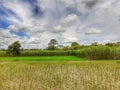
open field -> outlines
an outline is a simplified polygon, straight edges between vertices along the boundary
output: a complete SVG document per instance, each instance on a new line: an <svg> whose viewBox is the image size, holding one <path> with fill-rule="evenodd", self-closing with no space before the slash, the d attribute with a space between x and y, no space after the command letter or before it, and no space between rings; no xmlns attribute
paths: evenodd
<svg viewBox="0 0 120 90"><path fill-rule="evenodd" d="M0 64L0 90L120 90L120 61L50 61L52 62L44 61L40 62L32 61L24 61L26 62L20 61L16 61L18 62L12 61L1 61Z"/></svg>
<svg viewBox="0 0 120 90"><path fill-rule="evenodd" d="M84 59L78 57L72 56L28 56L26 57L0 57L0 61L83 61Z"/></svg>

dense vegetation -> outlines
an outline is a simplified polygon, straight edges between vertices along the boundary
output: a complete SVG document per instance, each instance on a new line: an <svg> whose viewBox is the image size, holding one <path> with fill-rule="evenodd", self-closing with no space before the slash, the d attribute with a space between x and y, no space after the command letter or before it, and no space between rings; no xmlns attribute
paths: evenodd
<svg viewBox="0 0 120 90"><path fill-rule="evenodd" d="M42 50L43 49L38 50L38 49L27 50L21 49L20 51L20 46L21 46L19 42L15 42L9 46L8 45L8 49L6 52L6 50L4 51L0 51L0 55L1 57L6 56L17 56L15 55L20 56L75 56L83 58L90 60L120 60L120 42L114 43L107 43L104 45L96 43L91 43L93 44L86 46L88 45L84 46L86 45L80 45L80 44L76 42L72 42L71 45L72 46L67 46L57 47L59 46L57 40L53 39L48 43L48 47L46 49Z"/></svg>
<svg viewBox="0 0 120 90"><path fill-rule="evenodd" d="M91 47L80 49L82 50L75 51L75 55L81 57L92 60L120 60L120 48L119 47L115 47L103 46L91 46Z"/></svg>

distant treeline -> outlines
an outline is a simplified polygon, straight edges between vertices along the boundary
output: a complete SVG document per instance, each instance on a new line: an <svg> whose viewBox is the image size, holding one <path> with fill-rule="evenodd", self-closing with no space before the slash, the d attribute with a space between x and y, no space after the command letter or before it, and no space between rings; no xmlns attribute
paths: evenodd
<svg viewBox="0 0 120 90"><path fill-rule="evenodd" d="M21 43L17 42L14 43L7 48L9 49L4 51L0 51L0 55L1 57L4 56L76 56L82 58L84 58L88 60L120 60L120 42L114 43L108 43L104 45L96 43L92 43L92 44L87 46L83 45L78 45L80 44L76 42L72 42L70 46L66 46L58 47L56 46L57 42L58 41L52 40L54 41L51 41L46 49L42 50L38 49L37 51L37 49L33 50L35 49L27 50L21 49L21 50L18 48L17 50L16 47L21 47L20 46L20 44ZM19 52L16 51L19 50Z"/></svg>
<svg viewBox="0 0 120 90"><path fill-rule="evenodd" d="M81 49L77 50L57 50L53 51L41 50L35 50L31 51L29 50L21 51L21 54L18 56L75 56L83 58L90 60L120 60L120 47L116 47L102 46L92 46L88 47L85 47ZM1 51L0 56L10 56L4 52L6 51ZM13 56L15 55L10 55Z"/></svg>
<svg viewBox="0 0 120 90"><path fill-rule="evenodd" d="M37 51L23 51L21 52L21 56L73 56L71 55L75 56L80 57L91 60L120 60L120 47L116 47L104 46L88 46L90 47L86 47L76 50L60 50L56 51L58 50L53 51L49 51L43 50L39 51L35 50Z"/></svg>

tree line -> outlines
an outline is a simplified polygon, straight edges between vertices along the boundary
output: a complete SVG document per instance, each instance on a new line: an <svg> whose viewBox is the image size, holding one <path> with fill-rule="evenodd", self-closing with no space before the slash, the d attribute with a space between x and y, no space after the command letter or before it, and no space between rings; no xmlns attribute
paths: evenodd
<svg viewBox="0 0 120 90"><path fill-rule="evenodd" d="M81 45L77 42L72 42L70 46L59 46L59 44L57 40L55 39L51 39L49 43L48 42L48 46L47 48L43 50L44 49L39 49L25 50L21 48L21 45L19 41L16 41L10 45L9 45L7 50L6 51L7 54L5 55L12 56L69 56L73 55L79 57L85 58L87 59L98 60L115 59L120 60L120 42L112 43L100 44L96 42L91 44L92 45Z"/></svg>

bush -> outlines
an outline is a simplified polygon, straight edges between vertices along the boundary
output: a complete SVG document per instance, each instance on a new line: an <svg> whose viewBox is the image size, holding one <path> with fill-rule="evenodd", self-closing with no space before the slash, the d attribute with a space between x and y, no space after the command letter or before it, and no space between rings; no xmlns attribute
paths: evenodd
<svg viewBox="0 0 120 90"><path fill-rule="evenodd" d="M73 51L22 51L21 54L21 56L69 56L73 55Z"/></svg>
<svg viewBox="0 0 120 90"><path fill-rule="evenodd" d="M116 47L101 46L92 46L90 47L81 49L81 50L75 52L75 55L81 57L92 60L119 60L120 58L120 49Z"/></svg>

